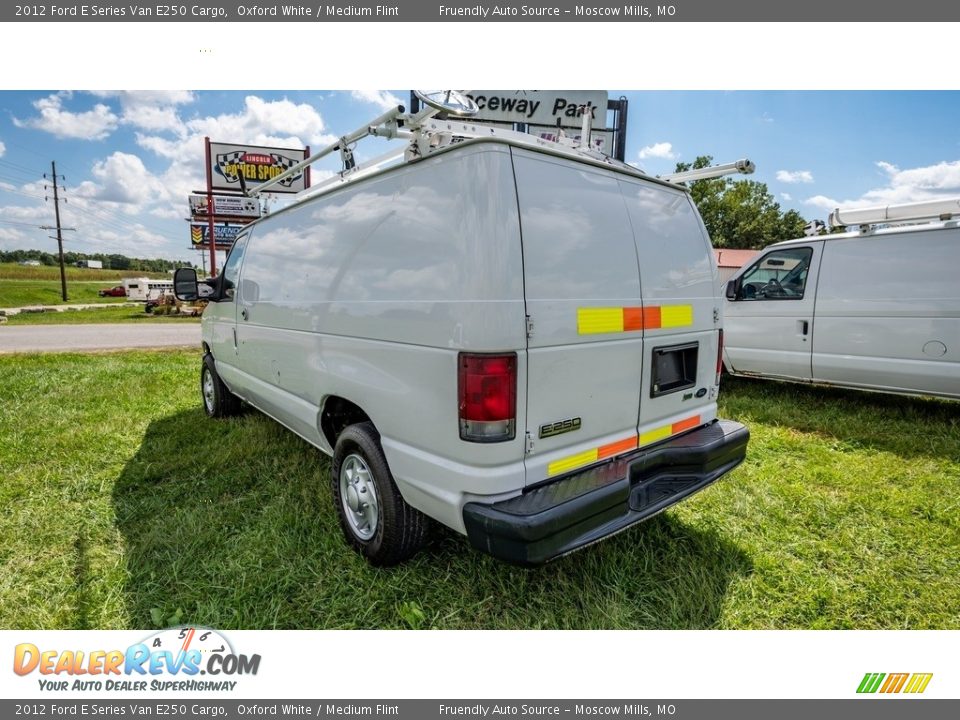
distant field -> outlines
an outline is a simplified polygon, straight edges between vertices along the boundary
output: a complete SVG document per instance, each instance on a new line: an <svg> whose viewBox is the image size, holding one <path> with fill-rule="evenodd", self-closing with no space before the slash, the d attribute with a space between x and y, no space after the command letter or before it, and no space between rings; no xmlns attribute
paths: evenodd
<svg viewBox="0 0 960 720"><path fill-rule="evenodd" d="M63 303L59 278L55 280L40 280L10 279L0 277L0 307L19 307L31 305L51 305ZM99 282L78 282L67 280L68 302L75 303L94 303L103 302L108 303L125 302L125 298L99 297L97 293L101 289L108 288L118 284L116 280Z"/></svg>
<svg viewBox="0 0 960 720"><path fill-rule="evenodd" d="M66 268L67 281L73 280L102 281L107 282L120 280L125 277L145 277L166 279L171 276L167 273L155 273L132 270L104 270L80 268L70 266ZM17 263L0 263L0 282L6 279L37 280L55 280L59 283L60 275L58 266L22 266Z"/></svg>

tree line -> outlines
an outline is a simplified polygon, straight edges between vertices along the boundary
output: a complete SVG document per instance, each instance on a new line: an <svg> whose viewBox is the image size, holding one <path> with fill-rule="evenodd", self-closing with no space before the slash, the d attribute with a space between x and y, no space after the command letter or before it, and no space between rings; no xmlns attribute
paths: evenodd
<svg viewBox="0 0 960 720"><path fill-rule="evenodd" d="M192 263L185 261L173 261L166 259L131 258L121 254L116 254L65 252L64 257L65 264L74 266L77 262L89 260L102 261L104 269L123 270L130 270L161 273L179 267L193 267ZM35 250L14 250L4 251L0 250L0 262L20 262L29 260L38 261L43 265L54 266L59 264L58 255L43 251Z"/></svg>

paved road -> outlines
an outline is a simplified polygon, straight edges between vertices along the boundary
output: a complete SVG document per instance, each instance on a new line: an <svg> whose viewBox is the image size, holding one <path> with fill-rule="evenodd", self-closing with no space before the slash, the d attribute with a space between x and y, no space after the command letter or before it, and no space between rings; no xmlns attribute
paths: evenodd
<svg viewBox="0 0 960 720"><path fill-rule="evenodd" d="M21 326L0 326L0 353L43 351L93 350L145 348L176 346L192 346L199 347L201 334L200 323L167 323L152 325L118 324L25 325Z"/></svg>

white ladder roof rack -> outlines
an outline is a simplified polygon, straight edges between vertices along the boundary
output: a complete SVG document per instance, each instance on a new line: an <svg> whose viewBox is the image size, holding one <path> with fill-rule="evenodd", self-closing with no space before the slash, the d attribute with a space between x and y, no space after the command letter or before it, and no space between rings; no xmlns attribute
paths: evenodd
<svg viewBox="0 0 960 720"><path fill-rule="evenodd" d="M652 177L635 167L609 157L589 147L590 115L585 113L580 142L565 136L561 128L555 141L482 123L470 123L469 118L480 110L472 99L457 91L414 91L426 107L416 114L407 113L402 105L392 108L271 179L249 190L246 194L256 197L283 180L301 173L308 166L337 151L341 154L342 169L338 174L297 194L297 201L325 193L344 183L357 180L400 160L414 161L441 149L468 139L491 137L506 139L515 144L546 149L557 154L604 164L644 177ZM657 177L661 182L680 183L735 173L748 174L753 172L755 167L751 161L745 160ZM371 136L410 141L405 147L396 148L360 166L354 160L353 147L358 140ZM446 118L436 117L443 112Z"/></svg>
<svg viewBox="0 0 960 720"><path fill-rule="evenodd" d="M829 214L828 224L831 228L845 226L859 226L863 228L876 224L907 223L922 221L949 220L960 215L960 198L950 198L893 205L843 209L837 208Z"/></svg>

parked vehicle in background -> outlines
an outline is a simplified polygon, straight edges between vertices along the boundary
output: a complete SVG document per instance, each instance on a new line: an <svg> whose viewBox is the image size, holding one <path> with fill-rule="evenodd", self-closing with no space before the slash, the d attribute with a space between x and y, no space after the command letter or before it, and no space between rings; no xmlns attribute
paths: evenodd
<svg viewBox="0 0 960 720"><path fill-rule="evenodd" d="M122 285L118 285L111 288L98 290L98 295L101 297L125 297L127 293L126 288Z"/></svg>
<svg viewBox="0 0 960 720"><path fill-rule="evenodd" d="M103 262L98 260L82 260L76 262L75 265L78 268L101 269L103 268Z"/></svg>
<svg viewBox="0 0 960 720"><path fill-rule="evenodd" d="M728 283L726 290L724 365L731 374L836 385L876 391L960 399L960 227L957 220L938 220L960 215L960 200L950 200L858 210L836 210L831 216L831 224L859 228L849 232L798 239L772 245ZM912 222L933 217L934 222L889 227L890 223Z"/></svg>
<svg viewBox="0 0 960 720"><path fill-rule="evenodd" d="M406 115L410 162L322 188L242 230L213 288L202 323L201 395L208 416L230 415L243 399L332 456L331 489L347 542L377 565L395 564L413 555L427 536L428 516L465 535L475 547L511 562L533 566L585 546L647 518L709 485L744 460L749 433L742 425L716 418L722 336L716 266L706 232L687 189L590 151L517 133L483 129L474 137L469 126L445 121L438 133ZM180 269L175 275L177 297L190 300L201 294L194 269Z"/></svg>
<svg viewBox="0 0 960 720"><path fill-rule="evenodd" d="M159 280L143 277L141 278L124 278L123 283L128 299L138 301L146 301L152 298L159 297L164 291L172 291L173 287L173 280Z"/></svg>

